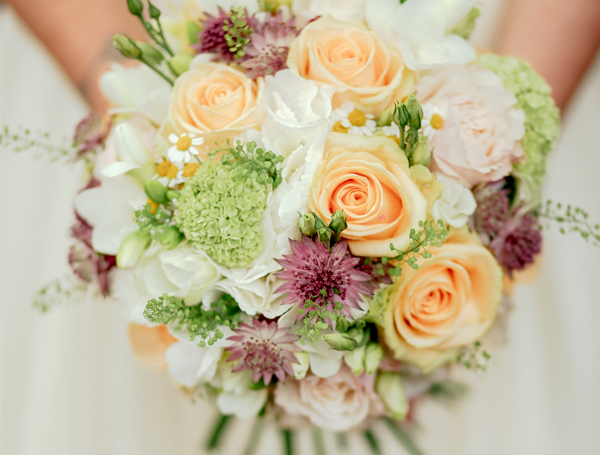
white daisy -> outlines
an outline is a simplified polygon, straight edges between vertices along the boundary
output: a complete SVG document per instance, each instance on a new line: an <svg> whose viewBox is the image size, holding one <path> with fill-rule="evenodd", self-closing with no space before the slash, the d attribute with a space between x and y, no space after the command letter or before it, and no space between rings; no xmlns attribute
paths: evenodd
<svg viewBox="0 0 600 455"><path fill-rule="evenodd" d="M157 174L153 177L165 186L171 188L175 188L184 181L184 169L168 160L163 160L162 162L157 164L156 169Z"/></svg>
<svg viewBox="0 0 600 455"><path fill-rule="evenodd" d="M204 140L203 138L196 138L194 133L185 133L178 136L175 134L170 134L168 138L171 143L174 144L168 151L168 157L171 162L178 163L184 162L186 163L190 162L192 155L197 156L199 153L198 149L194 147L203 144Z"/></svg>
<svg viewBox="0 0 600 455"><path fill-rule="evenodd" d="M438 130L442 128L444 124L444 117L441 110L431 104L422 104L423 113L423 117L421 125L421 130L423 135L431 142Z"/></svg>
<svg viewBox="0 0 600 455"><path fill-rule="evenodd" d="M336 121L336 125L340 125L351 134L365 136L371 136L375 132L376 126L376 122L373 114L366 113L356 108L353 102L346 102L339 108L333 111L332 115L332 119Z"/></svg>
<svg viewBox="0 0 600 455"><path fill-rule="evenodd" d="M391 137L399 138L400 132L398 125L396 123L392 122L390 126L386 126L382 127L382 131L386 136Z"/></svg>

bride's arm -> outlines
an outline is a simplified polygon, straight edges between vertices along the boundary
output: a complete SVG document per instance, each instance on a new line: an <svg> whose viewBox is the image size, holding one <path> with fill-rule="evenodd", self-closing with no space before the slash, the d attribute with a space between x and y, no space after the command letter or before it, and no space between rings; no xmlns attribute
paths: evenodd
<svg viewBox="0 0 600 455"><path fill-rule="evenodd" d="M126 34L139 38L144 37L144 31L137 19L130 15L125 0L7 0L30 28L41 40L62 66L69 77L80 89L95 109L103 109L105 105L98 88L98 77L105 68L108 61L118 59L120 54L112 51L112 36L116 33Z"/></svg>
<svg viewBox="0 0 600 455"><path fill-rule="evenodd" d="M530 62L536 70L542 74L553 88L556 101L561 108L565 106L582 76L594 57L600 45L600 0L511 0L499 43L499 52L506 55L512 55L524 58Z"/></svg>

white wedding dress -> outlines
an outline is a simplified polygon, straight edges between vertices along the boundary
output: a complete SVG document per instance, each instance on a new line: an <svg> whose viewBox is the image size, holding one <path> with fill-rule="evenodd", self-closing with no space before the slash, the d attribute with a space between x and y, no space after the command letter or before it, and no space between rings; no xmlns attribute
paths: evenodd
<svg viewBox="0 0 600 455"><path fill-rule="evenodd" d="M136 363L128 345L125 316L116 304L91 301L65 305L43 316L30 306L35 290L50 280L69 272L66 262L73 196L81 185L81 169L34 159L32 152L13 153L3 149L1 157L1 411L0 453L7 455L195 455L204 453L201 445L212 424L214 409L202 403L191 404L170 382L166 373L148 371ZM424 404L417 414L422 425L417 441L428 455L591 455L600 453L600 440L597 435L600 418L600 329L600 249L593 249L573 235L560 235L554 230L545 233L545 250L537 283L517 288L506 348L495 355L488 373L473 374L471 395L451 411L434 402ZM12 11L2 7L0 87L0 125L22 125L50 132L57 140L66 135L87 111L85 103L38 41L24 27ZM545 197L584 206L595 220L600 220L600 156L597 137L600 123L600 59L597 59L581 86L566 116L561 143L551 162L545 186ZM489 46L500 4L487 4L475 37L477 44ZM240 422L232 430L222 452L234 455L241 452L252 422ZM281 441L272 429L265 433L259 453L280 454ZM384 429L377 429L386 453L405 453ZM369 454L363 440L356 437L344 453ZM303 438L302 453L313 453L310 439ZM331 453L339 453L332 444Z"/></svg>

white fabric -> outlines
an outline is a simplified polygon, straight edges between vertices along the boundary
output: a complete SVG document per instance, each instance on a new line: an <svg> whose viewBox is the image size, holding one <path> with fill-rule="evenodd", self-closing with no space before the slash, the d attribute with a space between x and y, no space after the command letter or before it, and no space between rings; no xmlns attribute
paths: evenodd
<svg viewBox="0 0 600 455"><path fill-rule="evenodd" d="M51 279L67 272L66 258L74 192L82 185L80 170L32 159L32 152L16 154L3 150L1 157L1 378L1 423L0 452L9 455L195 455L204 453L198 446L212 425L213 409L201 401L193 405L170 383L166 373L149 371L136 364L127 342L125 315L116 304L89 301L66 305L43 317L29 305L35 290ZM599 356L600 336L600 249L592 250L577 238L552 231L545 234L545 252L537 283L518 288L509 327L510 343L494 359L489 372L472 376L474 385L471 396L451 412L434 403L426 403L417 414L423 426L418 440L429 455L560 455L567 454L590 455L600 453L597 431L600 420ZM20 125L51 131L56 139L69 135L74 124L87 112L83 102L53 61L10 12L2 9L0 125ZM600 60L596 61L567 114L562 142L551 162L544 196L586 207L594 220L600 220L597 130L600 117ZM234 455L241 452L252 422L241 422L221 452ZM261 453L278 454L281 444L272 428L264 435ZM380 433L386 453L404 453L382 427ZM355 438L345 453L369 454L363 440ZM496 7L484 11L482 25L491 30ZM304 436L302 453L312 453L312 443ZM477 34L478 44L488 44L480 26Z"/></svg>

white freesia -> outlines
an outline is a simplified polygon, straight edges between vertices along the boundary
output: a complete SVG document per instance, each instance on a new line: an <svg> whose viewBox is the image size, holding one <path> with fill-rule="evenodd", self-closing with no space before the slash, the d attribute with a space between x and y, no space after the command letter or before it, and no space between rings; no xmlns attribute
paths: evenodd
<svg viewBox="0 0 600 455"><path fill-rule="evenodd" d="M296 17L297 25L302 28L305 25L312 19L318 16L329 15L335 19L340 21L353 22L363 22L365 15L365 8L366 0L294 0L292 4L292 11Z"/></svg>
<svg viewBox="0 0 600 455"><path fill-rule="evenodd" d="M328 131L331 127L332 122L330 118L332 111L331 99L334 93L332 89L325 87L320 88L313 82L305 79L287 69L278 72L275 76L267 76L265 80L264 95L264 105L267 115L262 127L266 142L276 153L286 156L300 145L308 143L324 131Z"/></svg>
<svg viewBox="0 0 600 455"><path fill-rule="evenodd" d="M126 236L138 228L135 222L135 211L143 207L147 199L145 193L136 185L123 177L109 179L103 179L100 186L82 191L75 199L75 207L78 213L93 227L92 238L92 246L98 252L111 255L116 255L123 240Z"/></svg>
<svg viewBox="0 0 600 455"><path fill-rule="evenodd" d="M475 4L475 0L409 0L403 3L396 0L379 0L376 7L366 8L366 20L371 30L375 31L388 46L398 48L402 53L407 67L416 71L442 66L457 64L464 65L474 60L476 56L473 46L467 41L451 32L454 28L467 14Z"/></svg>
<svg viewBox="0 0 600 455"><path fill-rule="evenodd" d="M110 70L100 77L99 84L104 96L117 107L109 112L114 113L141 113L147 117L156 124L162 123L167 116L169 103L169 95L171 91L169 84L145 65L127 68L113 62Z"/></svg>
<svg viewBox="0 0 600 455"><path fill-rule="evenodd" d="M475 199L471 191L465 187L457 180L440 173L436 173L438 181L442 183L443 187L441 198L435 201L431 210L432 215L436 220L441 219L449 225L455 228L460 228L466 225L470 216L474 213L477 206Z"/></svg>
<svg viewBox="0 0 600 455"><path fill-rule="evenodd" d="M120 123L115 127L113 135L114 145L119 161L110 164L102 169L101 174L107 177L115 177L127 173L142 182L151 177L155 172L155 166L152 154L133 127L127 123Z"/></svg>
<svg viewBox="0 0 600 455"><path fill-rule="evenodd" d="M179 340L168 348L166 352L165 357L170 375L180 384L187 387L193 387L202 382L208 382L213 379L217 371L217 367L225 349L231 342L226 339L233 333L228 327L218 327L224 335L224 337L216 341L212 346L208 345L204 347L198 346L199 338L194 341L190 341L188 334L182 331L176 331L170 330L170 333Z"/></svg>
<svg viewBox="0 0 600 455"><path fill-rule="evenodd" d="M245 370L236 373L232 372L232 364L228 362L221 362L218 369L218 374L212 382L212 386L217 386L223 390L219 395L217 399L217 406L222 414L229 415L234 415L240 418L248 418L256 416L265 405L267 398L267 389L255 390L251 390L250 387L253 383L252 378L252 372Z"/></svg>

